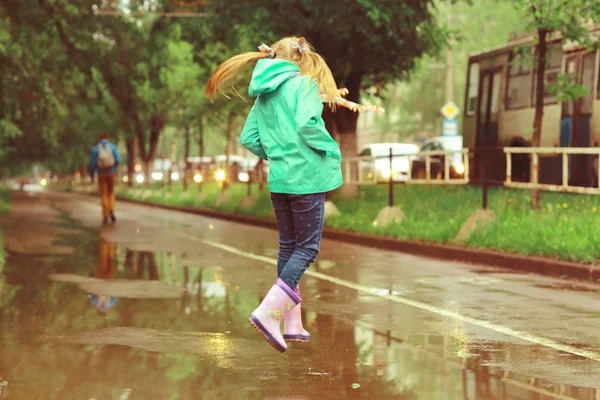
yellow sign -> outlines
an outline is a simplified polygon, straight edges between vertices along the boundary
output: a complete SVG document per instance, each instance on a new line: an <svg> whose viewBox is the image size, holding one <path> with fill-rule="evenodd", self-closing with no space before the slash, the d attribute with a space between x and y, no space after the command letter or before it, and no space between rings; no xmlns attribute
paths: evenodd
<svg viewBox="0 0 600 400"><path fill-rule="evenodd" d="M443 116L447 119L452 120L456 118L460 112L460 110L456 104L451 101L447 103L441 108L441 112Z"/></svg>

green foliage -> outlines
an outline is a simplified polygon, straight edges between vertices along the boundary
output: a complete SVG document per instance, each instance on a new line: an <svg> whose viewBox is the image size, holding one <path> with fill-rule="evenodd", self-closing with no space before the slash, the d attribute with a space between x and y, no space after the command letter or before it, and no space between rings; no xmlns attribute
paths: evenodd
<svg viewBox="0 0 600 400"><path fill-rule="evenodd" d="M546 91L556 97L558 101L562 102L573 101L586 96L589 94L589 90L585 87L581 85L574 84L573 78L568 74L560 73L557 77L557 82L554 84L546 84Z"/></svg>
<svg viewBox="0 0 600 400"><path fill-rule="evenodd" d="M535 62L536 68L534 82L546 82L545 76L546 66L549 61L548 47L553 35L561 34L563 43L574 43L589 49L596 48L597 44L590 36L588 28L585 24L600 22L600 14L597 7L593 7L589 0L514 0L513 5L527 18L529 30L535 32L534 38L535 42L534 48ZM559 98L564 100L575 99L585 95L585 91L579 89L570 82L571 78L562 76L554 87L536 87L535 102L536 109L533 121L534 130L531 143L532 147L539 147L542 129L544 102L544 91L549 90L555 92ZM536 209L539 205L539 192L535 191L532 197L532 207Z"/></svg>
<svg viewBox="0 0 600 400"><path fill-rule="evenodd" d="M527 191L498 188L489 189L488 207L496 214L496 222L475 232L466 245L470 247L498 250L523 254L547 256L565 260L585 262L593 262L600 257L596 239L600 233L600 200L596 196L576 194L544 193L540 210L530 210L530 195ZM468 186L462 187L449 187L406 185L397 185L394 191L395 205L401 208L406 216L402 223L384 227L376 226L373 222L381 209L388 205L387 185L362 187L358 200L348 201L338 198L333 201L342 213L342 217L326 220L326 226L339 229L412 240L448 243L456 236L471 214L481 207L482 196L481 188ZM164 188L153 189L148 197L143 190L118 189L119 196L158 203L191 206L263 217L273 218L268 191L252 186L252 193L257 203L252 207L244 209L239 206L246 194L247 185L233 184L227 192L228 200L217 206L216 200L222 190L218 186L204 184L203 189L205 196L201 202L196 199L197 188L191 188L189 196L182 196L182 185L174 185L172 195L167 196Z"/></svg>
<svg viewBox="0 0 600 400"><path fill-rule="evenodd" d="M138 200L142 200L164 204L187 206L194 206L226 212L248 213L251 215L266 217L272 215L270 195L266 185L261 191L257 185L252 185L251 191L255 199L257 200L254 206L243 210L240 206L242 201L247 195L247 184L234 184L230 185L227 191L227 200L216 206L216 200L222 192L222 188L215 184L203 184L202 191L204 198L200 200L198 198L198 185L191 184L188 193L184 194L182 184L174 184L170 195L167 194L167 188L158 186L150 189L148 193L144 190L132 190L124 186L120 187L117 191L117 195L127 198Z"/></svg>
<svg viewBox="0 0 600 400"><path fill-rule="evenodd" d="M390 84L383 93L386 114L374 118L374 124L384 134L392 132L398 133L398 140L421 134L440 134L442 117L439 110L445 102L445 85L447 76L445 54L427 55L421 58L407 80L402 82L398 81ZM504 45L511 34L522 34L526 21L510 3L502 0L479 0L471 2L457 2L451 5L453 36L457 38L451 43L453 71L451 77L453 84L453 101L462 108L466 87L468 57L472 53ZM444 1L436 1L434 15L441 29L447 25L448 4ZM462 114L458 118L460 124Z"/></svg>
<svg viewBox="0 0 600 400"><path fill-rule="evenodd" d="M154 158L163 132L188 126L196 141L202 131L214 150L223 154L223 136L227 136L233 151L236 137L251 104L251 99L221 101L210 105L203 94L204 84L216 66L230 56L255 49L257 45L294 33L304 34L327 59L340 85L354 85L350 97L357 99L361 85L381 87L385 83L402 77L415 66L415 59L427 52L436 52L444 43L444 28L433 23L431 0L392 2L380 0L326 2L310 0L251 1L215 0L203 5L187 5L186 9L211 13L213 17L199 20L192 18L176 19L165 17L99 17L90 10L90 3L79 0L48 2L26 0L1 2L0 11L0 148L5 149L0 152L0 167L28 163L41 163L58 173L71 173L86 163L89 151L101 133L108 132L119 141L137 138L139 156L148 163ZM169 10L173 6L171 2L133 0L119 5L122 11ZM238 87L245 87L249 75L242 78Z"/></svg>
<svg viewBox="0 0 600 400"><path fill-rule="evenodd" d="M340 87L349 86L357 80L369 86L383 84L405 76L406 72L414 68L416 59L426 53L438 51L444 41L444 31L433 23L432 2L428 0L421 0L405 2L393 2L381 0L348 0L332 2L313 0L284 0L275 2L262 0L251 0L240 2L233 0L213 0L211 9L219 11L219 26L223 28L238 24L246 26L246 38L256 38L246 49L253 50L261 41L273 42L284 36L295 34L304 35L326 59ZM358 99L358 93L350 93L349 98Z"/></svg>

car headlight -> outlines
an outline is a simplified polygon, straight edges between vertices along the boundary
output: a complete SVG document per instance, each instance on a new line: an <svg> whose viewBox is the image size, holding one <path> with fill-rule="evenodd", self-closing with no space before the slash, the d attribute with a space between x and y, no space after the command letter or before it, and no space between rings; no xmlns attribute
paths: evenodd
<svg viewBox="0 0 600 400"><path fill-rule="evenodd" d="M249 174L246 172L242 172L238 174L238 177L239 181L244 182L249 182L250 178Z"/></svg>
<svg viewBox="0 0 600 400"><path fill-rule="evenodd" d="M465 172L465 168L463 163L462 162L457 164L454 167L455 172L459 174L463 174Z"/></svg>
<svg viewBox="0 0 600 400"><path fill-rule="evenodd" d="M203 181L203 177L200 173L196 173L193 178L194 182L197 183L201 183Z"/></svg>
<svg viewBox="0 0 600 400"><path fill-rule="evenodd" d="M163 180L163 173L159 172L153 172L151 175L152 179L159 181L158 180Z"/></svg>
<svg viewBox="0 0 600 400"><path fill-rule="evenodd" d="M222 182L225 180L226 176L226 174L224 170L220 169L216 171L215 176L215 177L217 181Z"/></svg>
<svg viewBox="0 0 600 400"><path fill-rule="evenodd" d="M177 181L175 180L179 180L180 176L178 172L173 172L171 175L171 179Z"/></svg>
<svg viewBox="0 0 600 400"><path fill-rule="evenodd" d="M379 169L379 172L382 177L386 179L388 179L391 177L392 173L390 169L389 170L389 166L388 168L383 168Z"/></svg>

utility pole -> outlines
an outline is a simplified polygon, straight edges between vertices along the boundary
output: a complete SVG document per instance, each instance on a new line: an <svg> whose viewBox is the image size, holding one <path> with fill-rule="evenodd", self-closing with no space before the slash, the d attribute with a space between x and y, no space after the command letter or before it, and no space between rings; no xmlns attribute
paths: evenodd
<svg viewBox="0 0 600 400"><path fill-rule="evenodd" d="M454 101L453 96L453 63L452 44L450 41L450 45L447 51L446 60L446 102ZM452 25L452 16L451 12L452 4L452 0L446 0L447 10L447 23L450 28Z"/></svg>

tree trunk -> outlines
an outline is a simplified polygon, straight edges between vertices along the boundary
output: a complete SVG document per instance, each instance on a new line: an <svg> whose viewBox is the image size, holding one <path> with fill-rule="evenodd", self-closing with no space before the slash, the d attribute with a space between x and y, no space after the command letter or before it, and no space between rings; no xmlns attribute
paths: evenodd
<svg viewBox="0 0 600 400"><path fill-rule="evenodd" d="M204 157L205 150L204 139L204 129L203 120L200 120L198 128L199 138L199 155L201 159Z"/></svg>
<svg viewBox="0 0 600 400"><path fill-rule="evenodd" d="M166 139L167 138L163 137L161 143L161 151L159 155L160 161L161 159L160 166L160 172L164 174L165 173L165 163L167 151L167 146ZM166 180L165 181L165 176L162 177L164 178L160 180L160 182L159 186L164 189ZM169 172L167 171L166 171L167 174ZM169 179L168 177L167 180Z"/></svg>
<svg viewBox="0 0 600 400"><path fill-rule="evenodd" d="M82 164L81 169L81 182L86 183L86 177L88 174L88 169L86 165L84 164ZM94 177L93 176L89 177L93 180Z"/></svg>
<svg viewBox="0 0 600 400"><path fill-rule="evenodd" d="M541 134L544 110L545 76L547 60L547 43L548 29L541 27L538 31L537 57L536 68L536 77L537 87L536 85L535 115L533 127L532 147L539 147L541 140ZM540 196L539 190L533 189L531 192L531 205L533 209L539 208ZM531 162L531 178L538 176L538 163Z"/></svg>
<svg viewBox="0 0 600 400"><path fill-rule="evenodd" d="M203 178L205 174L204 165L203 159L205 150L204 141L204 126L203 122L204 122L202 118L200 118L198 127L199 139L199 147L200 167L199 165L201 177L202 176ZM202 191L203 185L202 181L198 187L198 193L199 195Z"/></svg>
<svg viewBox="0 0 600 400"><path fill-rule="evenodd" d="M151 176L150 169L151 163L152 162L143 160L142 163L143 172L144 178L144 184L146 188L150 188L150 180Z"/></svg>
<svg viewBox="0 0 600 400"><path fill-rule="evenodd" d="M185 129L185 133L184 154L184 158L185 165L184 174L183 178L184 192L187 192L188 188L188 179L190 175L190 165L188 160L189 156L190 146L190 128L189 124L186 124Z"/></svg>
<svg viewBox="0 0 600 400"><path fill-rule="evenodd" d="M265 179L264 174L264 170L265 166L264 165L264 161L261 157L257 163L256 170L256 179L258 183L259 187L259 190L263 191L264 187Z"/></svg>
<svg viewBox="0 0 600 400"><path fill-rule="evenodd" d="M332 135L339 143L343 159L344 158L356 157L358 152L357 143L357 127L358 113L350 110L346 108L338 107L332 117L326 115L326 125ZM350 171L349 176L344 172L345 182L341 189L340 193L344 198L349 199L356 198L359 192L358 177L358 164L353 161L347 169L346 163L342 163L342 170ZM360 103L360 93L362 78L362 73L351 73L345 82L345 86L349 91L347 99L356 103ZM331 113L326 110L326 114Z"/></svg>
<svg viewBox="0 0 600 400"><path fill-rule="evenodd" d="M136 146L135 141L137 140L133 137L128 139L126 143L127 155L127 166L128 186L133 188L135 177L136 153Z"/></svg>
<svg viewBox="0 0 600 400"><path fill-rule="evenodd" d="M172 175L174 171L174 167L177 163L177 142L179 134L179 128L176 128L173 136L172 143L170 159L170 167L168 173L168 191L171 192L172 188Z"/></svg>
<svg viewBox="0 0 600 400"><path fill-rule="evenodd" d="M139 119L136 114L133 118L138 146L140 158L144 164L145 182L148 188L150 185L150 163L155 159L157 150L158 142L165 125L164 119L156 116L151 118L151 123L149 143L148 149L146 149L146 135Z"/></svg>
<svg viewBox="0 0 600 400"><path fill-rule="evenodd" d="M225 180L223 183L223 191L227 190L229 183L229 181L235 179L234 177L230 177L230 173L232 170L230 167L231 143L231 139L233 131L233 126L235 115L233 112L230 112L227 122L226 131L226 135L225 154L226 158L225 167Z"/></svg>

